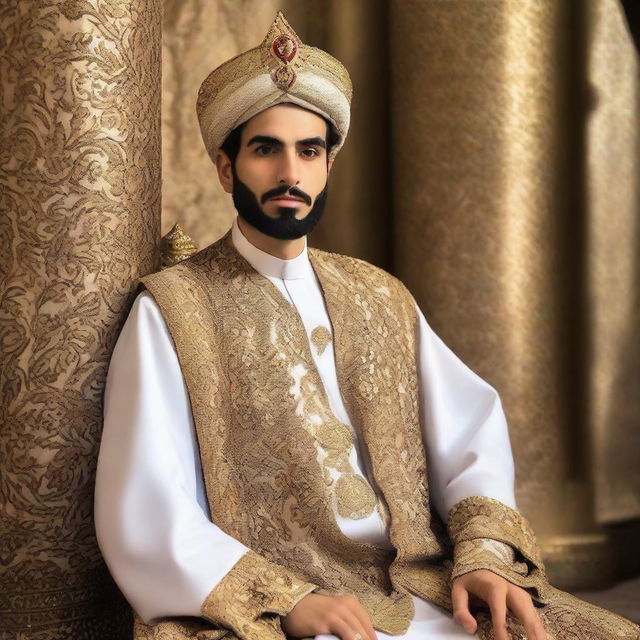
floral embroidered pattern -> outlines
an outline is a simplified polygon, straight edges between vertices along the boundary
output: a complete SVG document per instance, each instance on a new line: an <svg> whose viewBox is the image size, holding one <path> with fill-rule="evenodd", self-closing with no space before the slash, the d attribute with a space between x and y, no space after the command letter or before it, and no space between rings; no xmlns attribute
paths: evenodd
<svg viewBox="0 0 640 640"><path fill-rule="evenodd" d="M546 578L534 534L525 518L521 514L500 502L489 498L476 496L458 502L451 510L449 516L449 528L455 547L453 578L477 569L488 569L517 585L528 589L540 606L537 610L550 640L637 640L640 636L640 627L622 617L576 598L549 585ZM480 639L493 640L494 636L490 616L481 612L478 617ZM509 613L508 620L509 637L514 640L527 637L523 626Z"/></svg>
<svg viewBox="0 0 640 640"><path fill-rule="evenodd" d="M638 640L640 636L640 627L628 620L611 612L581 600L567 593L549 587L547 591L549 603L537 609L549 640ZM487 612L480 612L477 616L479 625L478 634L481 640L495 640L491 619ZM510 640L520 640L526 637L525 628L508 612L507 619L507 627Z"/></svg>
<svg viewBox="0 0 640 640"><path fill-rule="evenodd" d="M279 616L288 614L301 599L317 587L298 578L293 574L277 564L268 561L252 552L247 552L209 595L202 606L202 614L204 618L233 631L244 640L264 640L283 637Z"/></svg>
<svg viewBox="0 0 640 640"><path fill-rule="evenodd" d="M351 592L361 598L379 629L397 633L406 628L413 612L410 598L394 591L388 571L394 555L386 549L346 538L337 525L334 509L334 483L325 471L329 463L344 476L352 473L344 454L353 441L351 431L334 416L314 362L307 334L299 315L267 278L260 275L234 250L229 234L219 242L174 267L144 279L145 284L158 302L174 339L190 394L213 521L262 557L280 565L330 593ZM338 376L348 375L351 386L345 389L345 398L361 417L365 439L374 457L374 476L382 496L409 493L414 505L391 509L392 531L397 518L397 537L407 525L424 530L404 536L422 549L431 549L430 514L421 506L427 502L425 456L418 421L415 369L415 311L412 300L392 277L364 263L311 250L311 259L330 305L330 319L347 316L352 325L347 332L344 319L336 340ZM366 357L341 359L339 353L349 351L355 334L362 333L358 349ZM380 414L373 420L366 417L378 397ZM394 452L380 440L385 437L402 447Z"/></svg>
<svg viewBox="0 0 640 640"><path fill-rule="evenodd" d="M0 396L0 637L39 640L59 638L114 639L130 634L131 614L107 571L97 546L92 516L94 476L102 423L102 396L110 355L132 299L138 278L154 269L160 213L160 57L161 1L150 0L133 3L122 0L39 0L38 2L0 2L0 76L2 83L0 166L0 267L3 283L0 317L0 358L2 373Z"/></svg>
<svg viewBox="0 0 640 640"><path fill-rule="evenodd" d="M519 512L496 500L479 496L475 496L460 501L450 510L448 525L451 538L454 543L454 563L452 579L476 569L488 569L519 586L533 590L538 601L544 602L547 583L544 568L534 534L528 522ZM523 561L516 561L515 554L512 560L503 553L496 553L497 547L486 541L486 538L512 546L522 557Z"/></svg>

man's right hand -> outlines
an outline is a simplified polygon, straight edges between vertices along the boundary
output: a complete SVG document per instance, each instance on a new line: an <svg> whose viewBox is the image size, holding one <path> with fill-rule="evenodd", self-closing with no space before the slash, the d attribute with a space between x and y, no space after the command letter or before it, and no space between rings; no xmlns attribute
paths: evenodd
<svg viewBox="0 0 640 640"><path fill-rule="evenodd" d="M342 640L377 640L377 636L367 613L357 598L352 595L328 596L310 593L301 600L282 621L282 627L288 635L299 638L325 634L332 634L337 636Z"/></svg>

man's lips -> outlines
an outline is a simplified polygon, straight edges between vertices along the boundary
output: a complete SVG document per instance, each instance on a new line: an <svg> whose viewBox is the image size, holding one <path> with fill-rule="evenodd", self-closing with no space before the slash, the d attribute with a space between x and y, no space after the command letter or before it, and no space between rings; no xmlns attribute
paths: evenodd
<svg viewBox="0 0 640 640"><path fill-rule="evenodd" d="M312 203L312 198L295 186L286 185L282 185L264 193L261 197L260 201L263 204L271 200L278 201L282 201L282 204L295 202L304 203L311 207Z"/></svg>
<svg viewBox="0 0 640 640"><path fill-rule="evenodd" d="M270 200L280 200L296 202L303 202L303 200L302 199L290 196L277 196L269 199Z"/></svg>

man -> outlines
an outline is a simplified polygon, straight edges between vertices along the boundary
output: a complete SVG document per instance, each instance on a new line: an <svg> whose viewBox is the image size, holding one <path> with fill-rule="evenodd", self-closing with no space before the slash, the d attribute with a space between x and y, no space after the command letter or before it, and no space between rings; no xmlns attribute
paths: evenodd
<svg viewBox="0 0 640 640"><path fill-rule="evenodd" d="M395 278L359 260L307 249L306 236L320 217L326 200L328 175L348 129L351 85L345 68L325 53L304 45L279 13L263 43L213 71L203 84L197 104L202 133L224 189L232 195L239 217L226 237L174 268L143 278L146 290L138 296L113 354L105 399L105 425L96 486L96 524L101 548L115 578L136 611L136 638L230 638L338 637L342 640L462 638L479 630L468 604L473 597L485 602L490 613L477 615L482 628L499 640L546 637L536 603L550 631L563 638L560 619L573 605L571 638L635 637L633 626L616 616L571 603L547 584L532 533L515 509L512 460L504 417L495 391L467 369L433 334L407 290Z"/></svg>

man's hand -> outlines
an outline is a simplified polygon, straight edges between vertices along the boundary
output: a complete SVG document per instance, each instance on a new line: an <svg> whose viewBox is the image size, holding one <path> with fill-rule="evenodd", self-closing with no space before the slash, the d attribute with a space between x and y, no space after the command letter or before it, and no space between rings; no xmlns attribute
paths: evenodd
<svg viewBox="0 0 640 640"><path fill-rule="evenodd" d="M377 640L377 636L367 613L356 597L352 595L328 596L310 593L301 600L282 621L282 627L287 634L298 638L323 634L335 634L342 640Z"/></svg>
<svg viewBox="0 0 640 640"><path fill-rule="evenodd" d="M469 596L478 598L486 603L490 609L495 636L495 640L509 640L506 624L506 614L508 609L514 614L524 626L528 640L546 640L547 636L530 596L524 589L512 584L500 576L484 569L480 569L463 575L454 580L452 590L453 614L454 620L463 627L467 633L474 634L477 628L477 623L469 610Z"/></svg>

